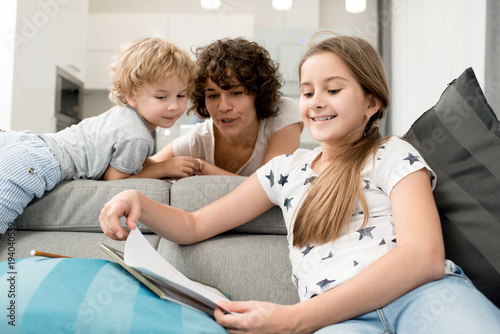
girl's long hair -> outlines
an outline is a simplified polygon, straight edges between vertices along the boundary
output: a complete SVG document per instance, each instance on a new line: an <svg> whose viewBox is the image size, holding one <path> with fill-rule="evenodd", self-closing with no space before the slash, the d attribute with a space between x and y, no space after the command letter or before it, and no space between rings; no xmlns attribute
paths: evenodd
<svg viewBox="0 0 500 334"><path fill-rule="evenodd" d="M309 58L314 55L326 52L332 52L342 59L366 93L371 94L380 101L381 107L369 120L362 138L354 143L347 143L341 154L333 159L314 181L308 190L297 212L293 230L293 245L297 247L305 247L312 244L323 244L337 239L347 228L350 222L358 199L361 203L364 214L364 220L361 228L365 226L369 217L368 207L363 192L361 177L361 172L370 155L373 155L384 140L378 130L377 121L383 118L389 105L389 87L385 74L380 54L365 40L355 37L335 35L314 45L308 50L299 63L299 77L303 63Z"/></svg>

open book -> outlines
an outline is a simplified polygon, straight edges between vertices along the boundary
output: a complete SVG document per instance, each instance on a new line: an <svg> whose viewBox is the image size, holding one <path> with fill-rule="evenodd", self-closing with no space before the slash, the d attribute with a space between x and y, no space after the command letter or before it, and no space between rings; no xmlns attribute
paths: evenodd
<svg viewBox="0 0 500 334"><path fill-rule="evenodd" d="M192 280L183 275L158 253L149 243L137 228L130 232L126 242L124 252L122 252L99 242L98 246L102 249L115 261L162 299L202 311L212 316L218 300L224 300L229 301L229 298L217 289Z"/></svg>

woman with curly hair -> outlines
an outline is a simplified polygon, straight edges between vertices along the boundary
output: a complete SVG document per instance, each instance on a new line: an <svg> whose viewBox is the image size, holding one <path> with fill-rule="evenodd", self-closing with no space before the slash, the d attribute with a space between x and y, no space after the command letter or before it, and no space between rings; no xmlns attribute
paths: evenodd
<svg viewBox="0 0 500 334"><path fill-rule="evenodd" d="M199 174L210 175L232 175L249 176L265 163L280 154L291 154L299 147L302 125L297 104L291 99L282 97L280 91L282 79L277 65L270 57L269 53L260 45L242 38L218 40L196 50L198 70L191 110L195 110L198 117L207 120L194 126L188 134L176 139L150 159L157 162L175 157L188 156L202 160Z"/></svg>

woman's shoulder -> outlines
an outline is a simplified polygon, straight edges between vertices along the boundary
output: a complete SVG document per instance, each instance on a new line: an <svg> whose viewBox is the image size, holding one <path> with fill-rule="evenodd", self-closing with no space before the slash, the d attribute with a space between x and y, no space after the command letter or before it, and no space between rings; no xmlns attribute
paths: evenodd
<svg viewBox="0 0 500 334"><path fill-rule="evenodd" d="M261 126L267 127L271 130L271 134L289 125L300 122L302 121L300 116L298 103L292 99L288 97L282 97L278 105L278 112L273 116L263 120Z"/></svg>
<svg viewBox="0 0 500 334"><path fill-rule="evenodd" d="M299 106L298 102L289 97L281 97L281 98L278 104L278 112L275 117L283 117L283 115L291 115L296 116L300 121Z"/></svg>

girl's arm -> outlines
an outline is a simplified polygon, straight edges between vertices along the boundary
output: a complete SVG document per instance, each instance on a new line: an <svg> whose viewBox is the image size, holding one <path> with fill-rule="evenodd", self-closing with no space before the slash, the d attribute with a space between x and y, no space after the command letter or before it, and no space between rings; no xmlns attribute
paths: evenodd
<svg viewBox="0 0 500 334"><path fill-rule="evenodd" d="M390 195L392 203L398 246L387 253L348 281L320 295L306 301L290 306L256 302L243 302L221 303L226 310L241 313L236 315L226 315L218 308L214 314L218 323L227 328L232 329L247 328L245 332L274 333L286 332L301 333L309 333L320 328L349 319L382 307L421 285L441 278L444 273L444 250L439 217L435 204L427 172L422 169L403 178L393 189Z"/></svg>
<svg viewBox="0 0 500 334"><path fill-rule="evenodd" d="M125 240L129 232L119 225L119 217L126 217L126 224L129 229L135 229L138 220L157 234L179 244L192 244L209 238L247 222L271 208L274 204L270 202L257 177L254 173L234 190L222 198L193 213L189 213L183 210L166 205L161 204L150 199L135 190L127 190L113 197L104 207L99 218L103 232L109 237L116 240Z"/></svg>

